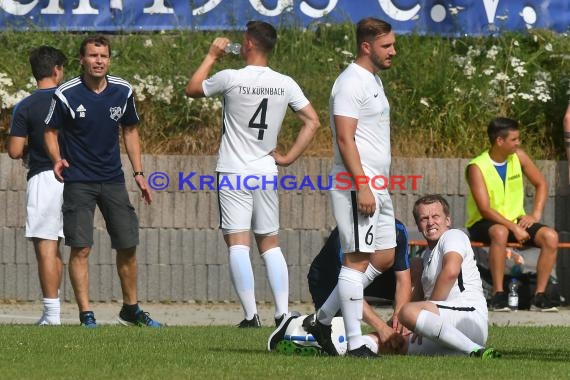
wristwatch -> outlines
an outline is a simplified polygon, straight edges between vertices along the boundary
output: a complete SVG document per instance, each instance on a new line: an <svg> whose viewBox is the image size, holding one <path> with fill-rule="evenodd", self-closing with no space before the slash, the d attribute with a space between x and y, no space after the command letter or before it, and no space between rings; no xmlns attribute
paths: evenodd
<svg viewBox="0 0 570 380"><path fill-rule="evenodd" d="M142 171L137 171L133 172L133 177L135 177L139 175L144 177L144 172Z"/></svg>

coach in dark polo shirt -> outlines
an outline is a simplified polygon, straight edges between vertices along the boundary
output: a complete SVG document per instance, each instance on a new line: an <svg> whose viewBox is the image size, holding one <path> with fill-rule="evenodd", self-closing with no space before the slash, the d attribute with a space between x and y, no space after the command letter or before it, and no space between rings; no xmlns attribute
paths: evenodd
<svg viewBox="0 0 570 380"><path fill-rule="evenodd" d="M136 125L139 121L135 106L132 88L125 80L107 74L111 57L110 41L104 36L97 35L85 38L80 47L81 75L63 84L56 90L46 122L45 141L56 178L64 183L63 208L65 244L71 247L69 266L70 278L78 305L80 322L84 327L96 327L96 319L89 302L88 258L93 244L94 211L97 204L103 215L113 248L117 251L117 267L123 294L123 306L119 315L119 322L125 325L160 327L160 324L139 308L137 294L137 270L136 247L139 243L138 228L138 219L128 197L120 158L119 135L121 130L127 154L131 163L135 180L146 203L151 204L152 195L144 178L139 137ZM60 133L63 141L61 148L58 143Z"/></svg>

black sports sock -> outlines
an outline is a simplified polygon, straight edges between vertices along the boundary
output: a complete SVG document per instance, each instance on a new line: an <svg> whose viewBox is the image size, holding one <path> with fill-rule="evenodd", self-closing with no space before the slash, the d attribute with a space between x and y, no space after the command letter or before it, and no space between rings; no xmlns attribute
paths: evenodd
<svg viewBox="0 0 570 380"><path fill-rule="evenodd" d="M122 310L129 316L133 318L135 317L139 309L139 306L137 302L136 304L132 305L123 304Z"/></svg>

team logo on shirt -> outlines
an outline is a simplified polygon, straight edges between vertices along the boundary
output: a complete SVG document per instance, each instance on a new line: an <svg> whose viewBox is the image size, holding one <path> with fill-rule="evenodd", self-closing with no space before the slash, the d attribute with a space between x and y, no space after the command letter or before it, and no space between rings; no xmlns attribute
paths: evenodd
<svg viewBox="0 0 570 380"><path fill-rule="evenodd" d="M81 118L85 118L86 114L86 108L81 104L77 107L76 111L79 113L79 117Z"/></svg>
<svg viewBox="0 0 570 380"><path fill-rule="evenodd" d="M110 118L114 120L114 121L118 121L119 119L122 115L122 111L121 107L110 107Z"/></svg>

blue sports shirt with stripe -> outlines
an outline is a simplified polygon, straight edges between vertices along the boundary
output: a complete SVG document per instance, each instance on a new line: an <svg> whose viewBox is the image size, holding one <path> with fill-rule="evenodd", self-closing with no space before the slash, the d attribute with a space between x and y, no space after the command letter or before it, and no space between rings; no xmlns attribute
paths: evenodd
<svg viewBox="0 0 570 380"><path fill-rule="evenodd" d="M118 77L107 75L107 87L100 93L96 93L89 89L83 81L81 76L74 78L60 86L56 91L52 100L51 108L45 121L47 127L57 129L62 136L60 149L62 158L66 159L70 166L63 171L64 181L72 182L124 183L124 176L120 159L119 132L121 126L133 126L139 122L139 117L136 110L132 87L129 83Z"/></svg>

